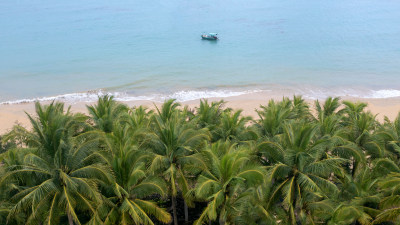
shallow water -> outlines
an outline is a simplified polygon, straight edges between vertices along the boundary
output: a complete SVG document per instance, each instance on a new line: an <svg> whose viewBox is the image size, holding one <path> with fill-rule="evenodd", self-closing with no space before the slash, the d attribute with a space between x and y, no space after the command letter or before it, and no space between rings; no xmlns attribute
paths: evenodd
<svg viewBox="0 0 400 225"><path fill-rule="evenodd" d="M311 0L289 1L284 0L214 1L209 0L195 1L174 0L166 1L123 0L115 1L94 0L82 1L21 0L17 1L0 1L0 102L61 95L65 98L80 100L85 97L98 94L97 90L119 94L127 98L152 98L156 96L188 96L197 97L225 95L257 90L278 90L287 89L312 97L323 97L327 95L349 95L365 97L387 97L400 96L400 13L400 2L392 0L356 0L352 1L344 0L329 1ZM216 42L200 40L201 32L219 32L220 40Z"/></svg>

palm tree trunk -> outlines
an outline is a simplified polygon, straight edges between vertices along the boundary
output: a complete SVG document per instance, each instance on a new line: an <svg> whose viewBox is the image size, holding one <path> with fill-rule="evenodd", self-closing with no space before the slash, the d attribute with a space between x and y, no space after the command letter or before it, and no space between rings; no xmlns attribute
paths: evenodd
<svg viewBox="0 0 400 225"><path fill-rule="evenodd" d="M173 217L174 225L178 225L177 215L176 202L176 197L174 196L173 195L171 199L172 201Z"/></svg>
<svg viewBox="0 0 400 225"><path fill-rule="evenodd" d="M71 215L68 211L67 216L68 214L68 219L69 225L74 225L74 223Z"/></svg>
<svg viewBox="0 0 400 225"><path fill-rule="evenodd" d="M188 224L189 223L189 219L188 216L189 218L188 211L188 204L187 206L185 199L184 202L184 208L185 220L185 224Z"/></svg>

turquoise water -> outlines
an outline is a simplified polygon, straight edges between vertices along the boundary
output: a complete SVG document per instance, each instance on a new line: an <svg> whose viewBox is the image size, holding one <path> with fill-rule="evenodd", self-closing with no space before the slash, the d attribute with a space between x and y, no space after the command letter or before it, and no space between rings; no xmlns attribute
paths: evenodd
<svg viewBox="0 0 400 225"><path fill-rule="evenodd" d="M31 0L7 1L0 1L0 102L77 93L83 98L96 91L119 93L125 97L184 94L190 93L200 97L210 95L226 95L255 90L272 90L289 89L308 95L332 94L387 97L400 95L400 2L393 0L337 0L333 1L307 0L294 1L282 0L213 1L209 0L194 1L180 0L161 1L127 0L110 1L100 0L77 1ZM220 40L216 42L200 40L202 32L219 32Z"/></svg>

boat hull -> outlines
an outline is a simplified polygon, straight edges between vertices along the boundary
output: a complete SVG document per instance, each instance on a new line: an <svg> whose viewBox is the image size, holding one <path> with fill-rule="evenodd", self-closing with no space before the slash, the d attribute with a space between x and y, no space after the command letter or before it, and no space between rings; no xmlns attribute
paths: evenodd
<svg viewBox="0 0 400 225"><path fill-rule="evenodd" d="M213 36L209 36L203 35L201 36L203 40L218 40L218 38Z"/></svg>

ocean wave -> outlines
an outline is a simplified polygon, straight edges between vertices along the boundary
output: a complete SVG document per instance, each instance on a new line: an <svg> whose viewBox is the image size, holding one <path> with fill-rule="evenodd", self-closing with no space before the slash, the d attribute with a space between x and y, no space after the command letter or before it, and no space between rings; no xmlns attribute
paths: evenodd
<svg viewBox="0 0 400 225"><path fill-rule="evenodd" d="M383 90L373 91L369 98L385 98L400 97L400 90L390 89L385 89Z"/></svg>
<svg viewBox="0 0 400 225"><path fill-rule="evenodd" d="M305 89L307 90L302 90L297 92L297 93L302 95L306 98L313 99L324 99L331 96L332 97L348 97L363 98L367 99L370 98L374 99L381 98L387 98L400 97L400 90L392 89L371 90L365 89L335 89L331 90L323 89Z"/></svg>
<svg viewBox="0 0 400 225"><path fill-rule="evenodd" d="M258 92L260 90L244 91L218 90L212 91L208 90L202 91L192 90L182 91L178 91L171 94L154 94L138 96L134 96L123 92L108 92L101 90L97 91L91 91L83 93L75 93L46 97L42 97L26 99L21 99L12 101L8 101L0 102L0 105L17 104L36 102L60 101L69 103L80 102L95 102L100 97L106 95L113 95L115 100L123 102L134 101L149 101L160 102L164 101L168 99L175 99L179 102L183 102L205 98L218 98L238 96L240 95Z"/></svg>
<svg viewBox="0 0 400 225"><path fill-rule="evenodd" d="M219 98L230 97L239 96L241 95L259 92L262 90L241 91L220 90L216 90L218 91L179 91L167 96L164 100L167 99L175 99L178 101L182 102L200 99L205 98Z"/></svg>
<svg viewBox="0 0 400 225"><path fill-rule="evenodd" d="M47 97L43 97L0 102L0 105L17 104L35 102L40 101L38 102L59 101L68 103L83 102L93 102L97 101L99 97L106 95L113 95L115 100L123 102L136 101L145 101L162 102L168 99L175 99L179 102L183 102L206 98L222 98L238 96L252 93L269 91L269 93L274 93L274 90L253 90L241 91L222 89L224 90L183 90L168 94L154 94L134 96L124 92L109 92L102 90L94 91L90 91L83 93L73 93ZM400 97L400 90L393 89L371 90L362 90L346 89L333 91L329 91L321 89L308 89L304 90L293 90L293 94L299 94L309 99L324 99L330 96L366 98L387 98ZM276 91L280 93L277 89Z"/></svg>
<svg viewBox="0 0 400 225"><path fill-rule="evenodd" d="M21 99L12 101L8 101L0 102L0 105L15 104L17 104L35 102L58 101L71 103L72 102L92 102L97 101L97 100L99 96L110 95L114 96L116 100L121 101L148 100L152 100L152 98L148 96L127 96L126 94L119 92L105 92L101 90L98 91L91 91L83 93L73 93L54 96L46 97L42 97L26 99Z"/></svg>

